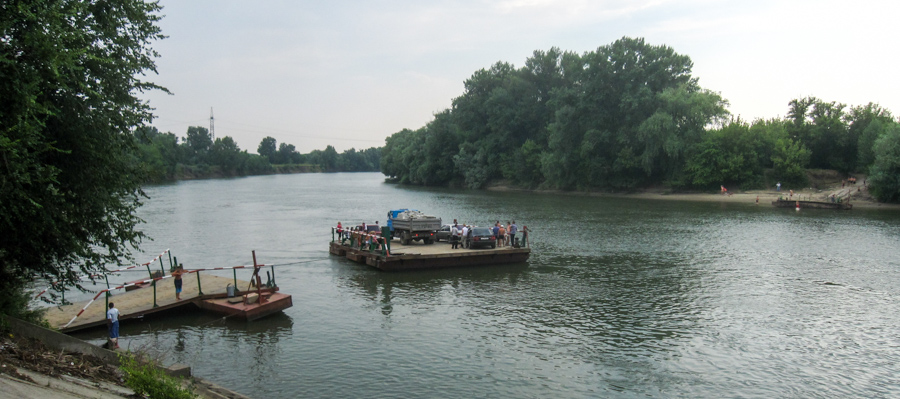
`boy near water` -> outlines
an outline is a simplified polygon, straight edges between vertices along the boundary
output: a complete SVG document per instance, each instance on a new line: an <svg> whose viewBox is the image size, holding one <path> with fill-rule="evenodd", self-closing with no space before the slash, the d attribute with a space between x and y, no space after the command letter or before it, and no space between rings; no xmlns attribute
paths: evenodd
<svg viewBox="0 0 900 399"><path fill-rule="evenodd" d="M176 300L180 300L180 294L182 291L182 285L183 283L182 276L185 272L183 267L180 263L177 268L171 273L174 279L175 290L176 296Z"/></svg>

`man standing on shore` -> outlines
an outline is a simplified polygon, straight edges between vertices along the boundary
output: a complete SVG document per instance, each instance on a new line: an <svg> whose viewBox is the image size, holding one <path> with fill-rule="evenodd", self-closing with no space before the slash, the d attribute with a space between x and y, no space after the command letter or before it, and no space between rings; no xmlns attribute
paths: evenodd
<svg viewBox="0 0 900 399"><path fill-rule="evenodd" d="M110 308L107 312L107 321L109 332L109 349L118 349L119 325L119 310L114 307L114 303L110 302L108 306Z"/></svg>

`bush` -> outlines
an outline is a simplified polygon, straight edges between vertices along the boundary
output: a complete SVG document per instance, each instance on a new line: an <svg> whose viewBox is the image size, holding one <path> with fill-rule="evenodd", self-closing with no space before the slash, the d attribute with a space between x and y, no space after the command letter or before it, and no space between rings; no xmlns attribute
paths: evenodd
<svg viewBox="0 0 900 399"><path fill-rule="evenodd" d="M182 387L181 380L168 375L154 362L148 360L143 356L127 353L119 355L120 366L125 376L125 384L140 396L148 396L155 399L192 399L196 398L192 390Z"/></svg>
<svg viewBox="0 0 900 399"><path fill-rule="evenodd" d="M900 202L900 125L895 124L884 134L876 140L874 148L875 159L869 171L868 181L870 190L874 197L883 202L891 202L896 203Z"/></svg>

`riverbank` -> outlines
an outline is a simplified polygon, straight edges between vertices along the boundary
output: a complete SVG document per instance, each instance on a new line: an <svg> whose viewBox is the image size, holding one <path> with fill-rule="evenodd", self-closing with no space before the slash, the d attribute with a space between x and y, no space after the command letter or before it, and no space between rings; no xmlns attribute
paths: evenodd
<svg viewBox="0 0 900 399"><path fill-rule="evenodd" d="M785 189L781 191L771 190L750 190L734 192L729 191L730 195L723 195L719 193L676 193L663 189L647 189L643 191L628 193L586 192L570 192L555 190L531 190L514 188L500 184L485 188L489 191L526 191L530 192L625 198L684 201L723 202L754 203L771 206L771 202L780 198L788 198L791 190ZM859 183L851 185L838 183L825 184L820 188L809 188L794 190L793 199L799 200L826 201L833 194L837 197L845 197L849 195L854 208L900 210L900 204L894 204L877 202L869 193L866 185Z"/></svg>
<svg viewBox="0 0 900 399"><path fill-rule="evenodd" d="M134 391L124 383L124 375L118 366L118 353L101 348L61 333L19 320L8 318L9 330L0 335L0 399L30 397L53 398L106 398L135 397ZM183 386L192 388L197 398L208 399L247 399L247 397L192 375L189 366L173 365L166 368L166 374L184 377Z"/></svg>

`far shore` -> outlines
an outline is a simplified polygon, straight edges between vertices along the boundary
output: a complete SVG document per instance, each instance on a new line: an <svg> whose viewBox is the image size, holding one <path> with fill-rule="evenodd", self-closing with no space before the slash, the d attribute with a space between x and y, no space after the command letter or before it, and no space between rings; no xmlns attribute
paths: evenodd
<svg viewBox="0 0 900 399"><path fill-rule="evenodd" d="M486 188L491 191L523 191L553 193L563 193L575 195L662 200L687 201L752 203L771 206L771 202L776 200L780 197L787 199L790 195L790 190L783 190L779 192L775 190L751 190L735 192L728 195L723 195L719 193L674 193L658 190L648 190L632 193L575 192L568 192L552 190L522 190L501 185ZM801 190L795 190L792 198L795 200L826 201L831 194L840 195L848 192L852 195L850 201L854 208L877 209L900 210L900 204L881 203L874 200L869 194L865 186L842 187L838 185L824 189L817 189L809 188Z"/></svg>

